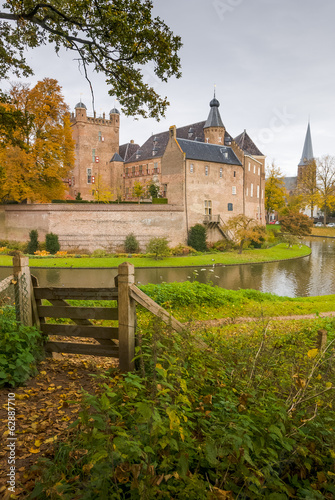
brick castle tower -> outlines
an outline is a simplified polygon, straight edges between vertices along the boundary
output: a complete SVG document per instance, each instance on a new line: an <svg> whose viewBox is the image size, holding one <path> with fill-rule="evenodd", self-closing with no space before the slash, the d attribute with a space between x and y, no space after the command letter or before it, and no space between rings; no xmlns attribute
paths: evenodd
<svg viewBox="0 0 335 500"><path fill-rule="evenodd" d="M113 193L113 199L117 196L119 190L122 185L123 163L113 160L119 152L119 137L120 115L119 111L113 107L109 114L109 119L106 119L104 112L102 116L97 117L95 111L93 116L88 116L86 107L84 103L80 102L75 107L75 111L71 117L72 134L75 141L75 166L69 179L69 193L71 197L75 198L79 192L82 198L88 200L99 199L99 193L109 190Z"/></svg>

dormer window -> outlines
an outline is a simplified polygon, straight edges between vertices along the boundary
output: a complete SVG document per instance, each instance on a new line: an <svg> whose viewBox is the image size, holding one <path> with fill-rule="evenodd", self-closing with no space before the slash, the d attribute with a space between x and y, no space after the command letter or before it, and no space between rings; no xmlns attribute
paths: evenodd
<svg viewBox="0 0 335 500"><path fill-rule="evenodd" d="M188 131L188 138L191 139L193 137L194 133L194 128L192 127L190 127Z"/></svg>

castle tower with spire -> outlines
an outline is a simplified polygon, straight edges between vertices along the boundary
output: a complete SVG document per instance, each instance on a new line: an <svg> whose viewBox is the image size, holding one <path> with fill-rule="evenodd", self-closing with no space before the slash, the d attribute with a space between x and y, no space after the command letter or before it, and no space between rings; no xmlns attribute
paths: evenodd
<svg viewBox="0 0 335 500"><path fill-rule="evenodd" d="M312 141L311 136L310 123L308 123L308 124L304 145L302 155L300 161L298 165L298 181L302 178L303 174L304 167L310 163L313 159L314 158L313 153Z"/></svg>
<svg viewBox="0 0 335 500"><path fill-rule="evenodd" d="M207 143L223 145L224 144L225 130L220 114L219 109L220 104L215 95L215 90L214 92L214 98L210 102L210 111L206 122L203 128L205 141Z"/></svg>

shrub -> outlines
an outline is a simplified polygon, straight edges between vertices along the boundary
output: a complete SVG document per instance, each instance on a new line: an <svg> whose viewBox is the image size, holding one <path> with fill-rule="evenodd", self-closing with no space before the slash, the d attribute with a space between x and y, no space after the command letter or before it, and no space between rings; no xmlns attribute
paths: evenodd
<svg viewBox="0 0 335 500"><path fill-rule="evenodd" d="M207 250L206 235L206 227L200 224L196 224L196 225L190 228L188 236L188 245L192 247L196 250L202 252Z"/></svg>
<svg viewBox="0 0 335 500"><path fill-rule="evenodd" d="M162 238L156 237L157 238L152 238L149 242L146 249L147 253L153 254L154 255L156 260L161 257L167 256L169 253L168 242L166 238Z"/></svg>
<svg viewBox="0 0 335 500"><path fill-rule="evenodd" d="M43 338L40 332L34 327L23 326L15 320L15 309L11 306L6 306L1 310L0 319L0 328L1 332L0 341L0 387L6 385L14 386L22 383L30 376L37 374L36 365L44 356L43 343Z"/></svg>
<svg viewBox="0 0 335 500"><path fill-rule="evenodd" d="M177 245L177 246L170 249L170 253L175 256L180 256L192 254L197 253L197 251L193 248L192 247L181 244Z"/></svg>
<svg viewBox="0 0 335 500"><path fill-rule="evenodd" d="M138 251L139 247L139 243L134 234L132 233L131 233L126 236L126 237L124 245L125 251L128 253L134 253Z"/></svg>
<svg viewBox="0 0 335 500"><path fill-rule="evenodd" d="M81 194L82 193L78 192L75 199L77 201L83 201L82 196L81 198Z"/></svg>
<svg viewBox="0 0 335 500"><path fill-rule="evenodd" d="M29 234L29 237L30 239L27 246L27 252L28 254L33 255L38 249L39 244L38 241L38 231L36 230L31 230Z"/></svg>
<svg viewBox="0 0 335 500"><path fill-rule="evenodd" d="M168 199L166 198L153 198L152 201L153 204L166 204L168 203Z"/></svg>
<svg viewBox="0 0 335 500"><path fill-rule="evenodd" d="M107 251L103 249L97 249L92 252L92 257L100 258L105 257L109 255Z"/></svg>
<svg viewBox="0 0 335 500"><path fill-rule="evenodd" d="M53 233L48 233L46 236L46 251L51 252L49 253L54 254L60 250L60 246L58 238L58 235L57 235Z"/></svg>
<svg viewBox="0 0 335 500"><path fill-rule="evenodd" d="M159 186L153 182L149 185L148 190L149 193L153 199L158 197L159 191Z"/></svg>
<svg viewBox="0 0 335 500"><path fill-rule="evenodd" d="M234 247L233 242L229 240L220 240L211 245L209 247L215 251L222 252L230 250Z"/></svg>

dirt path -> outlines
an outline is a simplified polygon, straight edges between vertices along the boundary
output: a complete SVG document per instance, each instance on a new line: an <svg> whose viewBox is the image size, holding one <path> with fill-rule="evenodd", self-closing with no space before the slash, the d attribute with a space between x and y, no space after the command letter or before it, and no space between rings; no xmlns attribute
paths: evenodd
<svg viewBox="0 0 335 500"><path fill-rule="evenodd" d="M315 319L317 314L307 314L305 315L276 316L272 317L265 316L263 317L247 317L227 318L223 318L210 320L196 321L192 323L192 328L203 327L217 327L222 325L237 324L249 322L258 322L263 320L270 321L272 320L277 321L298 320L311 319ZM323 312L319 313L318 317L335 317L335 311L331 311L329 312Z"/></svg>

